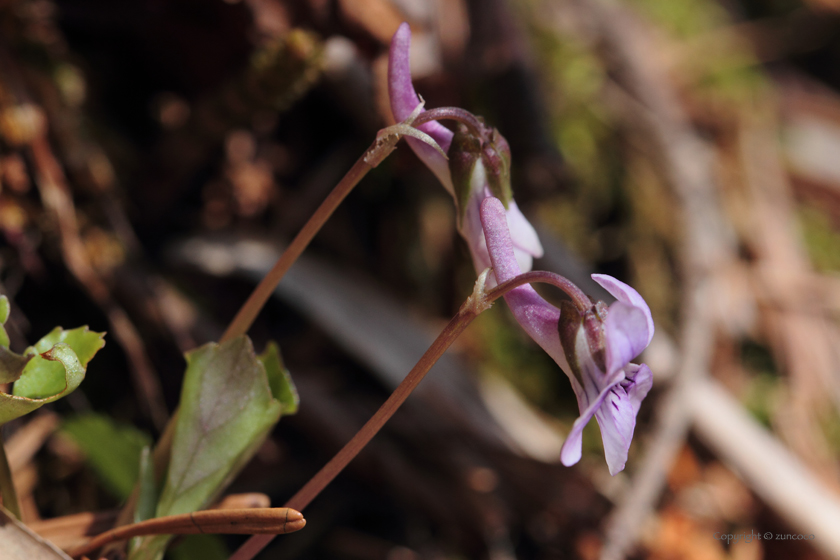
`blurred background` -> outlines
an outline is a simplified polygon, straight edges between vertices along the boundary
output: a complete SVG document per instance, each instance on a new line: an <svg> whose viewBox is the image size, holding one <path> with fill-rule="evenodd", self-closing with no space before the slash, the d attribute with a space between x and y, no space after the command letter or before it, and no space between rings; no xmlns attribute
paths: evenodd
<svg viewBox="0 0 840 560"><path fill-rule="evenodd" d="M186 351L218 337L263 273L382 127L392 123L386 88L388 44L400 21L412 24L412 73L428 107L460 106L484 117L511 142L515 199L539 231L547 254L534 266L566 275L595 297L607 297L587 277L594 271L613 275L636 287L652 307L658 334L642 357L655 373L655 387L642 406L626 471L610 478L595 421L584 433L584 457L574 468L558 465L559 448L578 411L568 380L552 360L522 333L502 303L477 319L369 447L306 511L306 530L276 539L259 558L414 559L678 558L747 560L840 558L840 413L840 93L840 1L829 0L0 0L0 290L13 301L9 331L18 352L57 325L109 331L81 389L48 409L7 426L9 455L28 521L117 508L134 484L140 447L156 438L178 401ZM470 293L475 276L466 246L457 234L452 199L404 144L346 199L286 278L250 333L258 349L275 338L301 394L300 413L283 421L230 490L266 493L279 506L312 476L376 410ZM225 559L244 539L201 536L184 539L170 558Z"/></svg>

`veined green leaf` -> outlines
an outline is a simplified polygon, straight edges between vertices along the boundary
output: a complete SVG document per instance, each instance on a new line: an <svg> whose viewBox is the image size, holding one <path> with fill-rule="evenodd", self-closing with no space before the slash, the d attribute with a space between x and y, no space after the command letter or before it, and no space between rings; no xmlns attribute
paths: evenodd
<svg viewBox="0 0 840 560"><path fill-rule="evenodd" d="M156 513L158 517L190 512L205 508L237 474L261 444L286 407L297 408L293 386L286 379L278 351L270 348L261 359L256 356L250 339L243 335L222 344L210 343L187 354L187 364L168 472ZM130 560L159 560L169 540L168 536L147 537L130 555ZM277 391L286 404L275 397L264 361L269 364Z"/></svg>

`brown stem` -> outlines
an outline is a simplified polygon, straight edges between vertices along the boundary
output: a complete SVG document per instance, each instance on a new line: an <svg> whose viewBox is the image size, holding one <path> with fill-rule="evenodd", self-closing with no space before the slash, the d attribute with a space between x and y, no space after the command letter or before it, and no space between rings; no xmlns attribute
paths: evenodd
<svg viewBox="0 0 840 560"><path fill-rule="evenodd" d="M284 275L298 258L341 202L372 167L366 159L369 151L367 149L365 154L357 161L323 202L286 249L275 264L258 285L234 318L221 338L219 343L223 343L239 335L246 333ZM375 148L376 143L370 147Z"/></svg>
<svg viewBox="0 0 840 560"><path fill-rule="evenodd" d="M465 303L457 315L451 320L414 367L375 414L335 456L284 505L296 510L303 510L347 465L371 440L419 384L431 368L455 340L480 312L488 308L491 303L511 290L526 283L537 282L549 283L566 289L568 280L556 274L538 271L520 275L502 284L485 293L483 289L484 274L480 277L473 294ZM254 535L239 548L229 560L251 560L275 537L272 535Z"/></svg>
<svg viewBox="0 0 840 560"><path fill-rule="evenodd" d="M252 508L229 510L209 510L150 519L139 523L118 527L99 535L85 544L71 551L69 556L76 558L89 554L107 544L139 536L158 535L219 534L284 534L302 529L306 523L301 512L286 508Z"/></svg>

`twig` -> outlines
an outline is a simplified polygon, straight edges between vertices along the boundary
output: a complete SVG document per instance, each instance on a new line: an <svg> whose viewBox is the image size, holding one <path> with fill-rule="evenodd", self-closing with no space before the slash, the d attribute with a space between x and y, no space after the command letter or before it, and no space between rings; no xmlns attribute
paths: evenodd
<svg viewBox="0 0 840 560"><path fill-rule="evenodd" d="M139 523L118 527L101 534L84 545L73 550L68 554L75 558L89 554L107 544L139 536L153 535L226 534L285 534L302 529L306 523L301 512L287 508L259 508L257 509L222 510L209 510L150 519Z"/></svg>
<svg viewBox="0 0 840 560"><path fill-rule="evenodd" d="M740 475L745 479L760 498L783 515L799 531L806 535L812 545L833 559L840 559L840 532L836 531L840 523L840 501L835 493L826 488L810 470L770 433L756 422L718 382L705 378L696 378L689 386L693 398L686 402L698 435Z"/></svg>

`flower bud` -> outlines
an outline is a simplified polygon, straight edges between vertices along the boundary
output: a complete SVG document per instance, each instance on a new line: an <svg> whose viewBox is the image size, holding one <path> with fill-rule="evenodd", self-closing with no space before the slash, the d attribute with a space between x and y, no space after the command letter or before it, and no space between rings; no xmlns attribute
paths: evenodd
<svg viewBox="0 0 840 560"><path fill-rule="evenodd" d="M482 189L483 184L474 185L476 165L481 157L481 142L475 135L471 134L468 128L463 124L459 123L456 128L449 151L449 169L453 184L458 215L459 227L462 224L469 200L474 190Z"/></svg>

